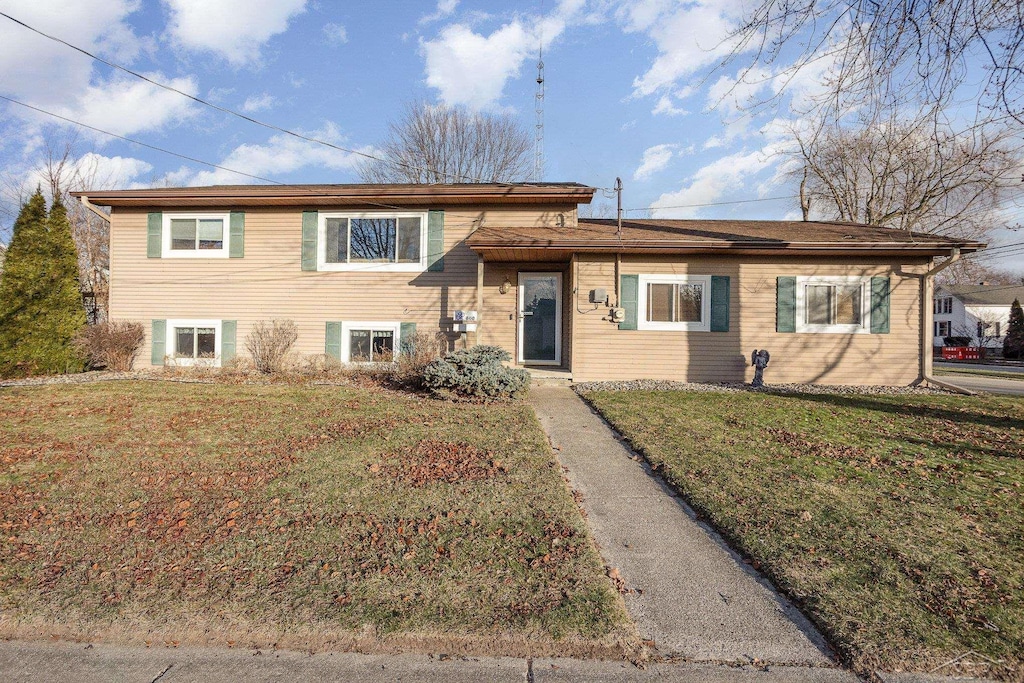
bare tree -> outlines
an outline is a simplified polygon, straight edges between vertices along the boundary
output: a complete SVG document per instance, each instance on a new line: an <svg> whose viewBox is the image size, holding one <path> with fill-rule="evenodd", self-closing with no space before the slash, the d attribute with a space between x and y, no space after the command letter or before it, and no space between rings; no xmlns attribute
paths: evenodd
<svg viewBox="0 0 1024 683"><path fill-rule="evenodd" d="M859 102L881 98L893 102L907 100L941 105L955 101L959 86L972 83L981 74L971 66L980 62L985 80L980 102L998 117L1009 116L1024 124L1024 7L1019 0L946 0L939 2L896 0L889 2L857 0L755 0L734 32L726 40L733 50L723 64L742 63L747 77L765 65L771 66L796 55L795 66L782 71L791 75L817 60L830 62L829 105L838 112Z"/></svg>
<svg viewBox="0 0 1024 683"><path fill-rule="evenodd" d="M964 238L983 238L998 222L1000 206L1021 162L1015 138L1010 127L977 126L958 133L926 116L907 118L895 114L887 116L857 116L849 127L841 120L794 129L796 173L801 175L801 209L819 217Z"/></svg>
<svg viewBox="0 0 1024 683"><path fill-rule="evenodd" d="M389 134L382 147L386 161L371 161L361 166L360 175L365 182L394 183L516 182L526 180L531 170L531 138L527 131L510 116L476 113L445 105L432 105L420 102L408 105L401 120L391 125Z"/></svg>

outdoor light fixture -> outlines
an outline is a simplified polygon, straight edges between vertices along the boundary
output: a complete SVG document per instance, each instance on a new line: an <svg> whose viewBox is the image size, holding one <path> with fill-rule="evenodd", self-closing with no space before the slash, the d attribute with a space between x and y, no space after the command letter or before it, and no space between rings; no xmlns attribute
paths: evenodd
<svg viewBox="0 0 1024 683"><path fill-rule="evenodd" d="M504 282L500 285L499 290L500 294L504 295L508 293L512 286L510 279L506 275Z"/></svg>

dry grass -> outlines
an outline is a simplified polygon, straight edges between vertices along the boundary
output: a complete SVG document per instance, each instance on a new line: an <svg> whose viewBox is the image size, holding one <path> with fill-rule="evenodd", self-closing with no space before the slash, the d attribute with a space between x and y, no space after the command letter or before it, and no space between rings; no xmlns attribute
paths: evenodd
<svg viewBox="0 0 1024 683"><path fill-rule="evenodd" d="M966 653L974 653L940 673L973 673L1013 680L1024 678L1024 400L1001 397L785 395L637 391L587 393L587 397L703 515L807 612L856 670L866 674L878 668L928 671Z"/></svg>
<svg viewBox="0 0 1024 683"><path fill-rule="evenodd" d="M62 637L375 649L436 649L446 642L453 651L528 654L625 652L636 641L621 602L603 574L601 562L532 413L524 406L455 406L394 392L344 387L119 382L0 390L0 635L58 634Z"/></svg>

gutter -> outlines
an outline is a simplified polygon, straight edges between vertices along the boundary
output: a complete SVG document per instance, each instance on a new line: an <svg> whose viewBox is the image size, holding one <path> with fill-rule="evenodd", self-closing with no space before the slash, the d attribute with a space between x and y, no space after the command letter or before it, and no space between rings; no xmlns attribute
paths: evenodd
<svg viewBox="0 0 1024 683"><path fill-rule="evenodd" d="M954 248L949 258L945 261L933 267L921 276L921 295L922 317L920 360L920 376L918 383L924 382L930 386L935 386L959 394L973 396L977 393L937 379L932 374L933 338L933 309L932 302L934 295L934 276L938 273L960 260L962 251L958 248Z"/></svg>
<svg viewBox="0 0 1024 683"><path fill-rule="evenodd" d="M108 223L112 220L110 215L102 211L95 205L90 202L88 197L83 194L76 195L84 207Z"/></svg>

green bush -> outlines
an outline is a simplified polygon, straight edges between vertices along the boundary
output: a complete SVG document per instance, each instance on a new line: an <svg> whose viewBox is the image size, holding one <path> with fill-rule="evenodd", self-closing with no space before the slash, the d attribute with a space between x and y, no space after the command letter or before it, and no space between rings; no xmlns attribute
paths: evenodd
<svg viewBox="0 0 1024 683"><path fill-rule="evenodd" d="M966 347L971 346L972 338L967 336L947 336L943 338L945 347Z"/></svg>
<svg viewBox="0 0 1024 683"><path fill-rule="evenodd" d="M501 363L511 359L510 354L501 348L493 346L476 346L469 349L456 351L428 364L423 370L423 385L437 395L452 398L464 398L482 400L511 399L523 397L529 389L530 375L526 370L506 367Z"/></svg>

